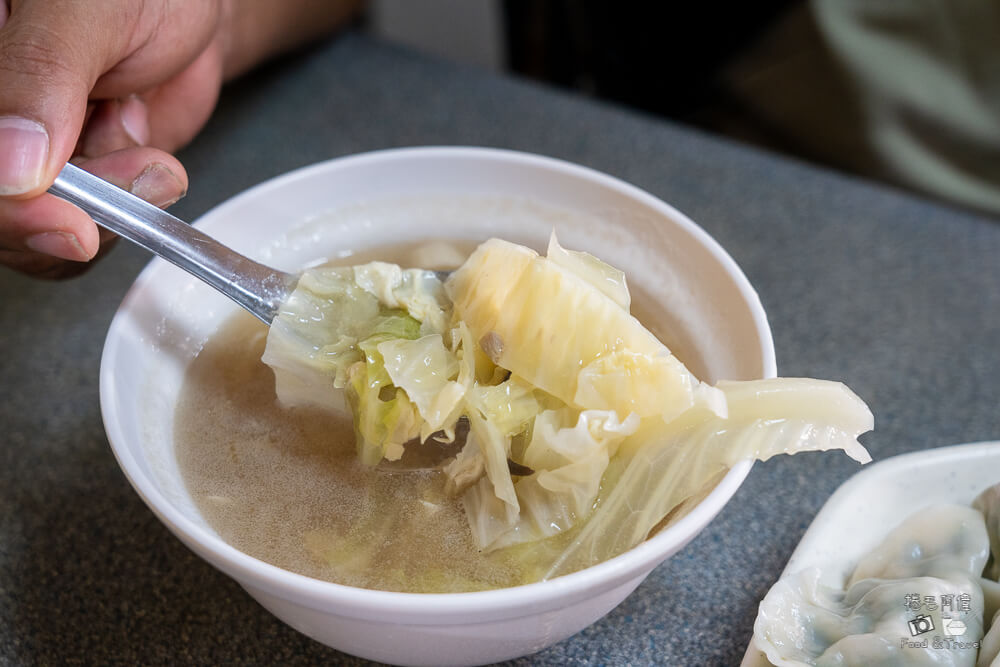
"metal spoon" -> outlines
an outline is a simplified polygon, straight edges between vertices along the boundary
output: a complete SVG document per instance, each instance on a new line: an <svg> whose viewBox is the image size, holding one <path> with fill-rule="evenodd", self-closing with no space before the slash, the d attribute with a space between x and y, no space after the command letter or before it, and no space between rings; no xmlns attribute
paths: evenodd
<svg viewBox="0 0 1000 667"><path fill-rule="evenodd" d="M281 304L291 295L299 276L282 272L254 261L238 253L165 211L71 164L66 163L49 192L76 205L90 215L97 224L137 244L188 272L218 290L268 325L272 323Z"/></svg>
<svg viewBox="0 0 1000 667"><path fill-rule="evenodd" d="M87 213L99 225L133 242L186 271L213 287L270 326L282 304L294 290L298 277L258 263L240 254L165 211L71 164L66 164L56 179L49 192L76 205ZM382 466L388 471L408 472L437 469L441 461L457 453L465 441L464 435L451 444L432 448L422 454L414 452L416 458ZM435 272L442 281L451 272Z"/></svg>

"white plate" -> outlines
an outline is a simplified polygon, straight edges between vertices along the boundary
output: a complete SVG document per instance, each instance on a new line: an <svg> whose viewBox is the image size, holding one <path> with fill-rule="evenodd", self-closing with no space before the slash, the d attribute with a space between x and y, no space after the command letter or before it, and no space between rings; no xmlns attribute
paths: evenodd
<svg viewBox="0 0 1000 667"><path fill-rule="evenodd" d="M994 441L945 447L895 456L867 467L842 484L821 509L790 558L782 577L809 567L822 567L824 582L832 586L842 586L860 558L879 544L889 531L905 518L923 507L947 503L970 504L982 490L1000 481L1000 441ZM769 667L770 663L751 641L740 667Z"/></svg>

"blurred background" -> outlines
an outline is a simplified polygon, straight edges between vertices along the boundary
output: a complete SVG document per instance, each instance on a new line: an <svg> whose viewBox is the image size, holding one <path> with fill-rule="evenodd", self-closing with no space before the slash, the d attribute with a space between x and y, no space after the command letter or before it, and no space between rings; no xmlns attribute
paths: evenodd
<svg viewBox="0 0 1000 667"><path fill-rule="evenodd" d="M990 0L763 0L746 3L656 3L571 0L371 0L364 25L372 34L441 58L542 81L864 177L875 179L933 198L1000 216L1000 3Z"/></svg>

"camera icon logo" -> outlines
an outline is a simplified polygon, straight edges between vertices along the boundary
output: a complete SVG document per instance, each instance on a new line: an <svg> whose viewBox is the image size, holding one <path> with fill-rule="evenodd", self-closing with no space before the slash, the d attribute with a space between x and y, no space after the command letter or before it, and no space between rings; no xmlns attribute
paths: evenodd
<svg viewBox="0 0 1000 667"><path fill-rule="evenodd" d="M919 615L907 623L911 636L917 636L934 630L935 627L932 618L928 615Z"/></svg>

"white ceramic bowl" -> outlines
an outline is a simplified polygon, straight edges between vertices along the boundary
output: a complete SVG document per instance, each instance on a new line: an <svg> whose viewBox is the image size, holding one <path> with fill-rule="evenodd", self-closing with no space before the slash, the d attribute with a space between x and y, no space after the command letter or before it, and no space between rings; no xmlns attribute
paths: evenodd
<svg viewBox="0 0 1000 667"><path fill-rule="evenodd" d="M312 261L354 249L411 240L445 238L480 240L495 235L543 249L553 225L565 247L586 250L627 271L631 287L655 306L650 315L669 331L669 343L702 379L772 377L775 373L774 346L760 301L737 265L713 239L678 211L639 189L600 173L557 160L515 152L473 148L420 148L383 151L332 160L270 180L215 208L198 221L197 227L248 255L285 270L295 270ZM173 448L173 411L185 368L204 340L238 307L178 269L157 258L143 271L112 321L102 356L100 389L102 412L111 446L131 484L158 517L192 550L235 580L276 616L310 637L348 653L394 664L481 664L533 653L576 633L613 609L659 564L689 542L722 508L750 471L750 463L737 465L690 514L624 555L582 571L541 583L487 592L429 595L372 591L317 581L261 562L224 543L198 513L180 475Z"/></svg>

